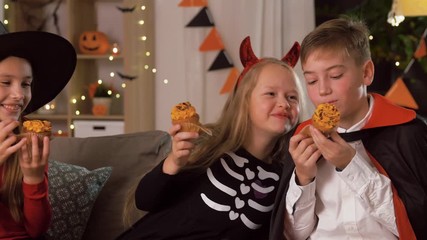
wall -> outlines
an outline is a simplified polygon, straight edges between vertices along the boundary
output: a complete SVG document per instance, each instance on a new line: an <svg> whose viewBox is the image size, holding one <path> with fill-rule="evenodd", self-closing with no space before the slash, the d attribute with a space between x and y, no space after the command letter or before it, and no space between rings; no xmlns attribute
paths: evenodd
<svg viewBox="0 0 427 240"><path fill-rule="evenodd" d="M201 7L179 7L180 0L155 0L155 45L156 67L157 71L155 79L155 128L161 130L168 130L170 126L170 110L176 103L184 101L191 101L200 113L202 123L211 122L216 120L228 95L219 93L231 69L224 69L213 71L207 71L219 51L201 52L198 49L212 27L185 27L201 9ZM225 50L234 65L240 72L242 68L238 54L239 47L243 37L250 36L254 51L257 56L281 58L289 49L295 41L301 42L304 36L315 27L313 0L283 0L232 0L210 0L207 5L215 26L224 44ZM307 118L312 106L308 103L304 110L303 119ZM302 76L299 62L295 68L302 81Z"/></svg>

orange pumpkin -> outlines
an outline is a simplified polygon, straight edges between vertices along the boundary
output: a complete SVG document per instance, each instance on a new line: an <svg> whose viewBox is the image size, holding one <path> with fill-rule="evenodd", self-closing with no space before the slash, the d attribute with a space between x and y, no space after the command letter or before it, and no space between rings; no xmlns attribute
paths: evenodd
<svg viewBox="0 0 427 240"><path fill-rule="evenodd" d="M105 54L111 49L110 44L107 36L103 32L95 31L85 31L80 35L79 42L79 48L81 53L88 54L95 54L93 55L100 54Z"/></svg>
<svg viewBox="0 0 427 240"><path fill-rule="evenodd" d="M105 105L97 104L99 105L95 105L92 107L92 111L93 115L98 116L103 116L107 115L107 110L108 110L106 106Z"/></svg>

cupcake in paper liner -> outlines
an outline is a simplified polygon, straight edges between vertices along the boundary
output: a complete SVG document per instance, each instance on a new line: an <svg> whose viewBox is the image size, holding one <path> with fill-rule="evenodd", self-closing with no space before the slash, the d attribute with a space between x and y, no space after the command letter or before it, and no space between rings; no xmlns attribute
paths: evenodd
<svg viewBox="0 0 427 240"><path fill-rule="evenodd" d="M198 132L203 131L208 134L212 135L211 131L208 129L204 128L200 122L199 121L199 116L196 111L195 107L191 105L191 103L187 101L188 102L183 102L176 105L172 108L171 112L171 116L172 124L178 124L182 125L180 131L187 132Z"/></svg>
<svg viewBox="0 0 427 240"><path fill-rule="evenodd" d="M51 132L52 126L50 121L44 120L27 120L23 122L22 130L22 134L21 132L20 137L23 138L23 137L27 138L27 144L31 144L31 137L35 134L38 138L39 143L38 141L39 146L42 146L43 142L43 138L46 136L50 138L51 138Z"/></svg>
<svg viewBox="0 0 427 240"><path fill-rule="evenodd" d="M337 109L335 105L327 103L323 103L318 105L312 117L312 125L319 130L328 137L333 131L335 131L337 127L340 120L340 113L338 109ZM308 126L307 126L302 129L301 133L307 135L307 136L311 136Z"/></svg>

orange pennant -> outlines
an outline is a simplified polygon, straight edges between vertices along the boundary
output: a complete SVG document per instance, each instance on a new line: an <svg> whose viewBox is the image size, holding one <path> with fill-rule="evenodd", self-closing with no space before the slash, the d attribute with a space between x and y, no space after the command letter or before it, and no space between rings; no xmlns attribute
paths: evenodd
<svg viewBox="0 0 427 240"><path fill-rule="evenodd" d="M218 32L215 27L213 27L208 35L205 39L201 46L199 47L199 51L207 51L218 50L222 50L224 49L224 45Z"/></svg>
<svg viewBox="0 0 427 240"><path fill-rule="evenodd" d="M207 5L207 0L182 0L179 4L178 6L181 7L206 7Z"/></svg>
<svg viewBox="0 0 427 240"><path fill-rule="evenodd" d="M225 83L222 88L220 92L220 94L222 94L226 93L231 92L234 86L236 81L237 81L239 75L239 71L235 68L233 67L230 72Z"/></svg>
<svg viewBox="0 0 427 240"><path fill-rule="evenodd" d="M401 77L399 77L391 87L387 93L386 93L385 97L391 101L396 104L404 107L408 107L414 109L418 109L419 107Z"/></svg>
<svg viewBox="0 0 427 240"><path fill-rule="evenodd" d="M414 57L418 59L423 57L427 55L426 44L426 39L423 37L420 42L414 54Z"/></svg>

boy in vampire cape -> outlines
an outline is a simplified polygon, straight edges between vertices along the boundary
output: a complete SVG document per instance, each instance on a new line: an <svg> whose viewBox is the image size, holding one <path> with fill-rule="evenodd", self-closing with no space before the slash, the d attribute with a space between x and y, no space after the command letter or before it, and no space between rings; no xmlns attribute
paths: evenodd
<svg viewBox="0 0 427 240"><path fill-rule="evenodd" d="M299 125L290 141L289 155L285 156L286 161L295 163L295 168L284 169L273 212L270 239L313 239L325 237L329 239L338 239L351 236L367 239L427 239L427 122L413 111L394 105L382 96L374 93L368 94L365 89L373 80L374 67L370 57L367 29L362 22L348 19L334 19L320 25L304 39L302 44L301 61L309 97L315 105L325 102L334 103L341 112L341 121L336 132L327 137L311 126L310 131L313 137L307 137L298 133L306 126L311 124L311 119ZM301 197L294 194L300 190L300 195L308 197L301 208ZM341 158L334 156L336 152L341 152ZM353 43L354 39L359 39L358 44ZM333 215L334 219L328 219L328 215ZM346 226L350 221L353 226ZM350 83L344 87L345 82ZM351 202L351 207L346 203Z"/></svg>

